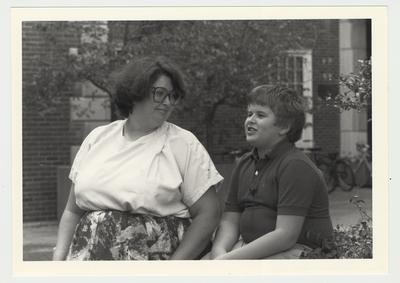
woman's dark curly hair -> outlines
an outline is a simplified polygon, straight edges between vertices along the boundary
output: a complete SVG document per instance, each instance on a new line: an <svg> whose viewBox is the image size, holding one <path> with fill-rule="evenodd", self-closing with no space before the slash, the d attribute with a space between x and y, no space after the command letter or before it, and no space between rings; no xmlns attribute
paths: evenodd
<svg viewBox="0 0 400 283"><path fill-rule="evenodd" d="M119 72L112 75L112 80L114 84L113 101L118 110L119 114L125 118L131 114L136 103L142 101L147 98L150 93L151 88L155 81L162 75L164 75L170 78L174 89L179 95L183 99L186 93L184 78L179 68L166 58L161 56L159 57L145 57L130 62Z"/></svg>
<svg viewBox="0 0 400 283"><path fill-rule="evenodd" d="M257 104L259 105L268 106L276 116L276 126L285 127L289 126L290 129L287 135L289 141L294 143L300 139L305 123L305 113L308 107L305 98L294 90L280 85L273 86L267 85L262 85L254 88L247 96L247 104Z"/></svg>

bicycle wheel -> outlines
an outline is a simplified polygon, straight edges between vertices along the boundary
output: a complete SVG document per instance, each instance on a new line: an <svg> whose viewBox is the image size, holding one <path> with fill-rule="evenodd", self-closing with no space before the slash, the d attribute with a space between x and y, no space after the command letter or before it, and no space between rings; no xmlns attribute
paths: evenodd
<svg viewBox="0 0 400 283"><path fill-rule="evenodd" d="M355 182L358 187L362 188L367 187L371 187L372 185L372 178L371 173L366 164L365 163L361 163L355 170Z"/></svg>
<svg viewBox="0 0 400 283"><path fill-rule="evenodd" d="M336 187L336 182L334 177L331 171L331 167L327 164L321 163L323 164L319 164L318 167L321 171L325 180L327 187L328 193L330 193L334 191Z"/></svg>
<svg viewBox="0 0 400 283"><path fill-rule="evenodd" d="M338 183L339 185L343 191L351 191L353 188L355 184L355 180L353 171L350 165L343 161L338 161L336 164L335 169L338 179Z"/></svg>

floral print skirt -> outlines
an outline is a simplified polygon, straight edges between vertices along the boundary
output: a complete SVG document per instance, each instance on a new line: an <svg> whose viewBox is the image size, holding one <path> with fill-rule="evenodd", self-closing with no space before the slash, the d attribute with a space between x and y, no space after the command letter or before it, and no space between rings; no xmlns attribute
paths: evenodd
<svg viewBox="0 0 400 283"><path fill-rule="evenodd" d="M167 260L174 252L182 239L185 232L190 224L190 219L171 216L159 217L148 215L134 214L126 212L116 211L92 211L84 214L76 228L67 258L67 260Z"/></svg>

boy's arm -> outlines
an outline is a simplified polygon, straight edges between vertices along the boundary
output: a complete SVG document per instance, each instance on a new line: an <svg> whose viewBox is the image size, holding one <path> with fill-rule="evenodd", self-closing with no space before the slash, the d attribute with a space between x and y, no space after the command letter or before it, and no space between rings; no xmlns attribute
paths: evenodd
<svg viewBox="0 0 400 283"><path fill-rule="evenodd" d="M230 251L235 243L238 241L239 235L239 230L240 212L225 212L223 215L213 242L213 246L210 255L210 259L213 259Z"/></svg>
<svg viewBox="0 0 400 283"><path fill-rule="evenodd" d="M305 217L304 216L286 215L278 215L275 230L269 233L264 235L259 238L240 248L219 256L216 259L226 260L224 259L259 259L267 257L277 253L282 252L293 247L296 243L300 234Z"/></svg>

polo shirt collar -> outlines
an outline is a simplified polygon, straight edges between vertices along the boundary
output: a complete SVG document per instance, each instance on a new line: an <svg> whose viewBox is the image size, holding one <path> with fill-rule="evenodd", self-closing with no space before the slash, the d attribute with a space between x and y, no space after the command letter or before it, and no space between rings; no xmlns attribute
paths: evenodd
<svg viewBox="0 0 400 283"><path fill-rule="evenodd" d="M251 152L251 155L252 159L257 161L262 159L269 160L276 158L278 156L279 156L288 150L293 147L293 143L292 143L286 138L284 138L284 139L277 143L270 152L266 154L262 157L261 158L258 156L258 152L257 148L254 147Z"/></svg>

